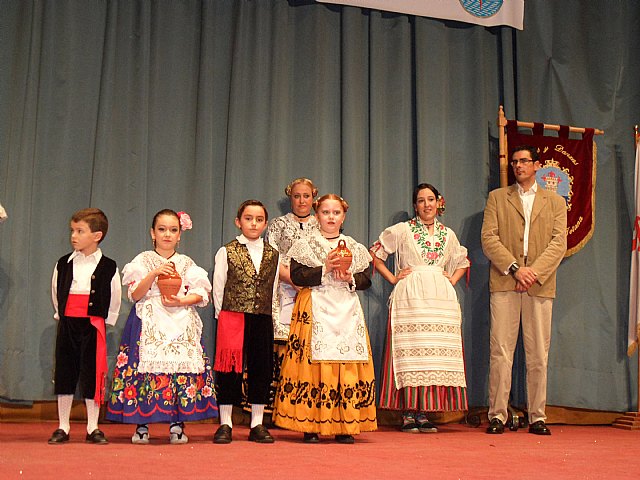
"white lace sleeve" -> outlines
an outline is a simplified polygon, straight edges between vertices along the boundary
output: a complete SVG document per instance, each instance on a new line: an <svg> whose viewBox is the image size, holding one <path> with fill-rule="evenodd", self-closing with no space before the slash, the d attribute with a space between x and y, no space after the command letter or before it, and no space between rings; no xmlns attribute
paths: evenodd
<svg viewBox="0 0 640 480"><path fill-rule="evenodd" d="M468 253L466 247L462 246L453 230L447 227L448 233L447 259L444 268L448 273L452 273L456 270L462 268L469 268L470 263L467 257Z"/></svg>
<svg viewBox="0 0 640 480"><path fill-rule="evenodd" d="M354 273L359 273L365 271L369 266L372 261L372 258L367 248L363 245L357 242L351 237L346 237L346 241L347 247L351 250L353 257L352 264L350 270Z"/></svg>
<svg viewBox="0 0 640 480"><path fill-rule="evenodd" d="M122 271L122 285L127 286L127 295L130 301L134 302L132 296L132 292L136 290L141 280L147 275L148 271L142 261L142 254L138 254L130 263L126 264Z"/></svg>
<svg viewBox="0 0 640 480"><path fill-rule="evenodd" d="M202 268L194 264L187 269L184 280L182 284L188 287L188 293L198 295L202 297L202 301L193 306L204 307L209 303L209 294L212 289L212 287L208 277L208 273Z"/></svg>
<svg viewBox="0 0 640 480"><path fill-rule="evenodd" d="M378 240L372 245L371 249L377 257L385 262L389 254L395 253L398 249L402 237L403 225L402 223L398 223L387 228L381 233Z"/></svg>

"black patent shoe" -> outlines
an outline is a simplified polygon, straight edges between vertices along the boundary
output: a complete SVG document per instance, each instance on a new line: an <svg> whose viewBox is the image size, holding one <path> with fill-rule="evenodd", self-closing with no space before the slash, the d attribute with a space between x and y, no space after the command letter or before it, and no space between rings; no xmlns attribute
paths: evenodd
<svg viewBox="0 0 640 480"><path fill-rule="evenodd" d="M353 436L351 435L335 435L335 440L337 443L344 444L354 444L355 440Z"/></svg>
<svg viewBox="0 0 640 480"><path fill-rule="evenodd" d="M551 432L549 428L548 428L543 420L540 420L535 422L529 426L529 433L535 434L538 435L551 435Z"/></svg>
<svg viewBox="0 0 640 480"><path fill-rule="evenodd" d="M262 425L261 423L250 429L249 440L258 443L274 443L274 438L270 434L267 428Z"/></svg>
<svg viewBox="0 0 640 480"><path fill-rule="evenodd" d="M49 444L55 445L64 443L69 441L69 434L67 434L64 430L60 429L56 429L48 441L48 445Z"/></svg>
<svg viewBox="0 0 640 480"><path fill-rule="evenodd" d="M497 418L493 418L490 423L489 427L487 428L486 433L491 434L500 434L504 433L504 424L502 421Z"/></svg>
<svg viewBox="0 0 640 480"><path fill-rule="evenodd" d="M304 433L303 440L304 443L315 444L319 443L320 442L319 437L317 433Z"/></svg>
<svg viewBox="0 0 640 480"><path fill-rule="evenodd" d="M103 445L108 444L108 442L104 434L101 430L97 429L95 429L91 434L87 434L85 439L86 443L91 443L99 445Z"/></svg>
<svg viewBox="0 0 640 480"><path fill-rule="evenodd" d="M227 444L231 443L232 439L232 429L229 425L223 424L217 430L214 435L213 443L220 444Z"/></svg>

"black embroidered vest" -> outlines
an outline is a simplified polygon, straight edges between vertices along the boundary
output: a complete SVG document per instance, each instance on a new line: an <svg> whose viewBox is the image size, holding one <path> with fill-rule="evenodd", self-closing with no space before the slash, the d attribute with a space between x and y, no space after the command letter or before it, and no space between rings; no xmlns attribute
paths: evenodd
<svg viewBox="0 0 640 480"><path fill-rule="evenodd" d="M222 309L230 311L257 314L272 315L272 298L273 288L279 255L276 249L264 241L264 247L259 274L257 274L249 253L247 247L236 240L226 244L228 269L223 298Z"/></svg>

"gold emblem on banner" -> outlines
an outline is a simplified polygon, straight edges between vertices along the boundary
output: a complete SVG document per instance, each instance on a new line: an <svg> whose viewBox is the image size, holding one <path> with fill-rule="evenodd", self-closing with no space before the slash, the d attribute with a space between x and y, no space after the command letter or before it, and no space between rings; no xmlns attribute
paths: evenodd
<svg viewBox="0 0 640 480"><path fill-rule="evenodd" d="M572 189L574 178L570 173L568 168L561 167L558 161L552 157L543 161L541 169L537 173L538 182L543 188L554 192L564 197L567 203L567 209L571 212L572 203L573 189ZM549 149L545 147L543 154Z"/></svg>

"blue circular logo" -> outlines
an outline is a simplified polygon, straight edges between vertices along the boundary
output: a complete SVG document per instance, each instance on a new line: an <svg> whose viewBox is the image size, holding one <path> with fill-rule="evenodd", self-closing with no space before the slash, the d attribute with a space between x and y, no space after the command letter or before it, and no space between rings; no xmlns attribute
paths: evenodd
<svg viewBox="0 0 640 480"><path fill-rule="evenodd" d="M495 15L499 11L503 4L503 0L459 0L465 10L469 13L477 17L489 17Z"/></svg>

